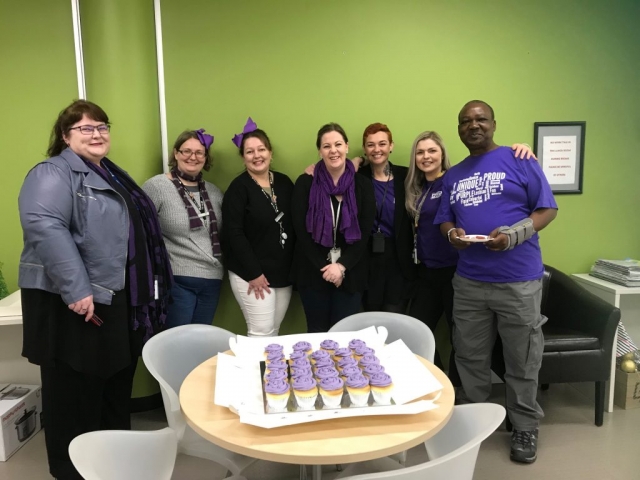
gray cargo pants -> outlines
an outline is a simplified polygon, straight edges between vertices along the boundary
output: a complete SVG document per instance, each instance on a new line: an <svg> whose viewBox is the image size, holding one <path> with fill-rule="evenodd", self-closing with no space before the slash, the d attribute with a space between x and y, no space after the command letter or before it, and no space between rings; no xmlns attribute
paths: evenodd
<svg viewBox="0 0 640 480"><path fill-rule="evenodd" d="M453 279L454 295L453 317L454 323L453 337L456 363L462 384L457 396L460 403L488 401L491 391L491 356L497 333L501 336L506 370L506 407L514 429L529 431L538 427L539 419L543 417L543 412L536 399L539 372L544 345L544 341L541 327L548 320L540 312L542 289L542 280L507 283L490 283L471 280L456 274Z"/></svg>

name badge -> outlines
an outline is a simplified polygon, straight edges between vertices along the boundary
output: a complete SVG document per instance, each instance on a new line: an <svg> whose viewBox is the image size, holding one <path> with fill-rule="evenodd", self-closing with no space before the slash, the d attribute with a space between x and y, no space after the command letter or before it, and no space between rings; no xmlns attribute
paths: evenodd
<svg viewBox="0 0 640 480"><path fill-rule="evenodd" d="M437 191L439 192L435 192L431 195L431 199L436 199L441 197L442 193L442 191Z"/></svg>

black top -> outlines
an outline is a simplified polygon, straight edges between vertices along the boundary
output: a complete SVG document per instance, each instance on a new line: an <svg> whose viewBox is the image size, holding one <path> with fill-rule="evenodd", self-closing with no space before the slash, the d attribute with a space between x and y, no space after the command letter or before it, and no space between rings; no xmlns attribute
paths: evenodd
<svg viewBox="0 0 640 480"><path fill-rule="evenodd" d="M233 180L224 194L222 206L222 224L221 241L225 265L228 269L248 282L264 274L271 287L279 288L291 285L289 278L295 240L295 236L291 215L291 198L293 190L293 183L286 175L272 171L274 188L278 210L283 213L282 224L287 237L283 249L280 242L281 236L279 223L275 221L276 215L274 208L262 189L246 171Z"/></svg>
<svg viewBox="0 0 640 480"><path fill-rule="evenodd" d="M330 288L335 289L334 285L324 280L320 269L330 263L327 259L330 248L316 243L306 229L306 217L309 205L309 196L313 177L304 173L297 179L293 193L292 206L293 223L297 236L292 273L293 277L299 288L325 289ZM375 216L375 198L372 183L360 175L355 175L355 194L358 212L358 220L361 233L361 239L353 244L348 245L339 229L336 236L336 244L341 250L341 256L339 261L346 269L346 275L340 288L349 293L364 292L367 283L368 257L369 250L368 243Z"/></svg>
<svg viewBox="0 0 640 480"><path fill-rule="evenodd" d="M413 232L411 223L411 219L405 207L405 181L408 171L408 167L393 165L390 163L394 178L395 214L394 231L397 259L403 276L409 280L414 280L416 276L416 266L413 261L412 257L413 243ZM371 180L373 178L371 166L367 165L359 169L357 172Z"/></svg>

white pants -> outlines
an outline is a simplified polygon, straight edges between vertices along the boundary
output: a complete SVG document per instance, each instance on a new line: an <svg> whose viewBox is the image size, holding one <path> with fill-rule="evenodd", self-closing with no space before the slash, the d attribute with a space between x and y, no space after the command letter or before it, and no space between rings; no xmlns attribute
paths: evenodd
<svg viewBox="0 0 640 480"><path fill-rule="evenodd" d="M248 336L277 336L279 331L280 326L285 315L289 304L292 292L292 287L274 288L270 287L271 294L264 292L265 298L256 298L254 293L247 294L249 283L244 280L233 272L229 271L229 278L232 291L243 313L247 324Z"/></svg>

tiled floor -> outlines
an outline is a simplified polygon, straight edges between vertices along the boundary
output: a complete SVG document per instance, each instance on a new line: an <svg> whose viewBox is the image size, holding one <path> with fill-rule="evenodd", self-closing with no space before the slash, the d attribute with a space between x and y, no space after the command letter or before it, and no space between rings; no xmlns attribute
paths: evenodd
<svg viewBox="0 0 640 480"><path fill-rule="evenodd" d="M502 427L483 443L476 466L475 480L497 480L501 479L530 480L558 479L563 480L628 480L640 478L640 469L637 456L640 426L640 409L626 411L616 408L612 414L605 414L604 426L598 428L593 425L593 397L586 397L570 385L552 385L549 391L539 393L539 400L546 414L540 428L539 459L532 465L513 464L509 459L509 435ZM0 480L49 480L43 433L42 431L7 462L0 462ZM177 460L173 479L216 480L224 478L225 471L215 463L180 455ZM297 466L258 461L244 473L249 480L294 480L298 478L299 471ZM163 410L157 410L134 415L134 429L149 430L166 427ZM418 446L409 451L407 465L414 465L427 460L423 447ZM332 480L336 474L335 466L325 466L323 470L323 479ZM494 401L502 401L503 387L497 384L494 389Z"/></svg>

